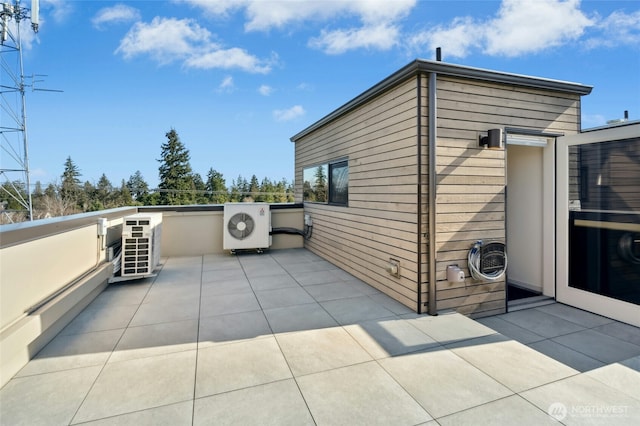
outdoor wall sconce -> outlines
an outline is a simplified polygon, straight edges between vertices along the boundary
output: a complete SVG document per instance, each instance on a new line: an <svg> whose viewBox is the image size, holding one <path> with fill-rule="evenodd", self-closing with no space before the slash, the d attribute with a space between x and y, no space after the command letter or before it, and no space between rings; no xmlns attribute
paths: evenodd
<svg viewBox="0 0 640 426"><path fill-rule="evenodd" d="M489 129L486 136L479 135L479 146L485 148L492 149L496 150L503 149L503 134L502 129Z"/></svg>

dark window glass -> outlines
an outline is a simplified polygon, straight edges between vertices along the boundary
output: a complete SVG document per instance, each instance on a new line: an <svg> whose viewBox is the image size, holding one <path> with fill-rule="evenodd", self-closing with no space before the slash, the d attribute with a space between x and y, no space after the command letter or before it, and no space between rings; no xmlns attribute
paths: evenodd
<svg viewBox="0 0 640 426"><path fill-rule="evenodd" d="M348 172L348 161L342 161L342 162L331 164L329 166L330 175L329 186L329 203L334 204L347 205L348 201L348 185L349 181Z"/></svg>
<svg viewBox="0 0 640 426"><path fill-rule="evenodd" d="M571 147L569 158L570 182L569 191L570 200L569 225L569 286L640 305L640 219L640 138L592 143Z"/></svg>

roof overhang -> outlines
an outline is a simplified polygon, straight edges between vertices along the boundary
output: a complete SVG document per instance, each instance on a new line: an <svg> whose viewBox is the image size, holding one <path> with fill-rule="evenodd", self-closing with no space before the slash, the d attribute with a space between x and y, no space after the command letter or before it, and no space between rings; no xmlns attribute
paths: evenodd
<svg viewBox="0 0 640 426"><path fill-rule="evenodd" d="M431 73L474 80L480 80L508 85L526 87L575 94L582 96L591 93L593 86L584 85L579 83L529 76L446 63L439 61L433 61L417 59L407 65L356 97L305 129L290 138L293 143L328 123L356 108L389 89L420 73Z"/></svg>

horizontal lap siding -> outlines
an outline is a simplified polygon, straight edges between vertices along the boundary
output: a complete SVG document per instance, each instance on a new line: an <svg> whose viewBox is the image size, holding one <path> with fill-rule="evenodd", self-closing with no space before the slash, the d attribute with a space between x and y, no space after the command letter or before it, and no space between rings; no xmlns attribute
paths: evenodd
<svg viewBox="0 0 640 426"><path fill-rule="evenodd" d="M305 212L313 218L313 237L305 242L309 249L412 309L417 307L417 175L417 155L416 80L412 79L396 87L295 142L296 168L296 201L302 202L302 172L305 168L347 157L349 161L349 206L344 207L305 203ZM401 278L394 278L384 269L390 257L401 261Z"/></svg>
<svg viewBox="0 0 640 426"><path fill-rule="evenodd" d="M478 132L485 132L489 129L509 127L533 129L550 132L576 133L579 129L580 103L579 96L539 90L442 77L438 81L438 133L436 167L437 171L436 232L437 261L436 266L438 310L453 309L470 316L481 316L504 312L505 304L505 281L491 283L475 281L469 275L467 261L468 250L477 239L505 241L505 150L486 150L478 147ZM446 280L446 267L455 263L464 270L467 276L464 283L451 283Z"/></svg>

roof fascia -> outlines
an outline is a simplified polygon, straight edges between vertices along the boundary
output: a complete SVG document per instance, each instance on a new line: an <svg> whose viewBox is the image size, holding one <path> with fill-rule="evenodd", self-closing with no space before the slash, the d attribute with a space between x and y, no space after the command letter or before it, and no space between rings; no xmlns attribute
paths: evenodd
<svg viewBox="0 0 640 426"><path fill-rule="evenodd" d="M576 94L581 96L590 94L594 87L577 83L509 73L458 65L450 64L438 61L430 61L417 59L402 68L345 104L290 138L293 143L337 118L365 103L381 93L420 73L436 73L442 75L520 86Z"/></svg>

